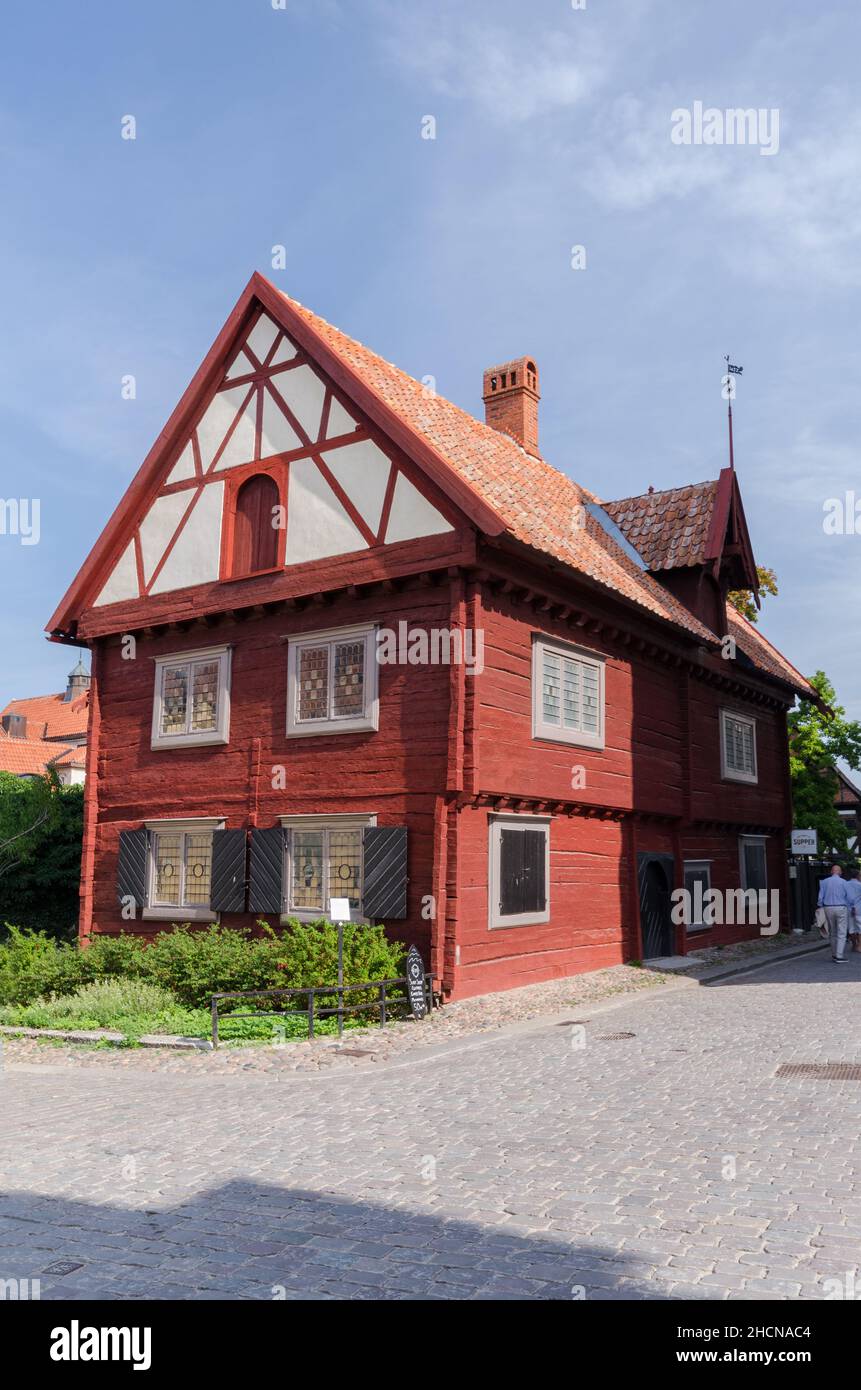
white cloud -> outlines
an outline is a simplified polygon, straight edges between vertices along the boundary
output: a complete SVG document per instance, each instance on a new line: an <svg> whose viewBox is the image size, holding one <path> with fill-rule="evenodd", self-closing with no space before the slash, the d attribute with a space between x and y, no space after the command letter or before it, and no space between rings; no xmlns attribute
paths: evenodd
<svg viewBox="0 0 861 1390"><path fill-rule="evenodd" d="M385 6L387 21L386 49L399 68L425 81L434 92L473 104L489 119L508 125L576 107L596 92L606 78L606 58L596 29L573 10L564 24L540 24L530 8L526 22L485 24L465 15L464 7L449 5L410 8Z"/></svg>

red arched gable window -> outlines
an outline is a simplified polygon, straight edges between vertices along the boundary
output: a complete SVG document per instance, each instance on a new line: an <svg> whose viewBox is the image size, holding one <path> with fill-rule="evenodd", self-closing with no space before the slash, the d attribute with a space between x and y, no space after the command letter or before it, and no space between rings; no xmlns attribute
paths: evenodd
<svg viewBox="0 0 861 1390"><path fill-rule="evenodd" d="M231 574L235 576L276 568L279 531L272 521L276 519L274 510L280 503L278 487L274 479L266 474L257 474L245 481L237 492L234 517Z"/></svg>

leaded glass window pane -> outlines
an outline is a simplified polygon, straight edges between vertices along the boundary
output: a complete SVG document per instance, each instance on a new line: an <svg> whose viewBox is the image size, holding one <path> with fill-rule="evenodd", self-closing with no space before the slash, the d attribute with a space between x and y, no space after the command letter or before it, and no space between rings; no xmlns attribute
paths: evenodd
<svg viewBox="0 0 861 1390"><path fill-rule="evenodd" d="M358 910L361 898L362 834L360 829L333 829L326 832L328 844L328 873L329 885L328 898L348 897L351 909ZM325 907L328 911L328 900Z"/></svg>
<svg viewBox="0 0 861 1390"><path fill-rule="evenodd" d="M153 837L154 875L154 900L156 904L171 906L180 904L182 852L182 838L180 834L163 833Z"/></svg>
<svg viewBox="0 0 861 1390"><path fill-rule="evenodd" d="M193 668L191 728L194 731L213 731L217 726L217 711L219 668L218 659L194 664Z"/></svg>
<svg viewBox="0 0 861 1390"><path fill-rule="evenodd" d="M364 674L365 642L363 638L348 642L334 643L333 717L354 717L362 715L364 703Z"/></svg>
<svg viewBox="0 0 861 1390"><path fill-rule="evenodd" d="M169 734L183 733L186 729L188 678L188 666L165 666L163 670L162 685L162 703L161 734Z"/></svg>
<svg viewBox="0 0 861 1390"><path fill-rule="evenodd" d="M183 905L208 908L210 901L212 846L212 832L201 832L185 834L185 891Z"/></svg>
<svg viewBox="0 0 861 1390"><path fill-rule="evenodd" d="M302 647L299 652L298 711L298 721L324 719L328 718L329 686L329 649L327 645Z"/></svg>
<svg viewBox="0 0 861 1390"><path fill-rule="evenodd" d="M323 897L323 847L324 835L322 830L294 830L292 838L292 907L297 910L312 910L322 912L324 908Z"/></svg>

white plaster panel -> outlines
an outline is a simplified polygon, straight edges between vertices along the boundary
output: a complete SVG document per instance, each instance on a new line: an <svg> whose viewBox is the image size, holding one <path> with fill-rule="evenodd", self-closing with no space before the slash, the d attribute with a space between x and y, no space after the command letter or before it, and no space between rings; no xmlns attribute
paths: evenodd
<svg viewBox="0 0 861 1390"><path fill-rule="evenodd" d="M337 399L333 396L330 404L330 408L327 431L327 437L331 438L354 431L358 423L346 410Z"/></svg>
<svg viewBox="0 0 861 1390"><path fill-rule="evenodd" d="M237 377L251 374L255 370L250 360L243 351L240 351L226 374L226 379L231 379Z"/></svg>
<svg viewBox="0 0 861 1390"><path fill-rule="evenodd" d="M258 391L255 389L248 402L215 467L216 472L253 461L255 455L256 423Z"/></svg>
<svg viewBox="0 0 861 1390"><path fill-rule="evenodd" d="M217 392L206 411L197 428L202 468L206 470L224 438L226 433L249 392L250 386L246 385ZM253 403L253 391L251 397Z"/></svg>
<svg viewBox="0 0 861 1390"><path fill-rule="evenodd" d="M285 401L312 442L316 442L318 438L325 390L323 382L308 366L303 365L296 368L277 375L271 379L271 383Z"/></svg>
<svg viewBox="0 0 861 1390"><path fill-rule="evenodd" d="M194 489L156 498L140 526L140 538L143 562L144 580L148 583L192 498Z"/></svg>
<svg viewBox="0 0 861 1390"><path fill-rule="evenodd" d="M93 606L103 606L112 603L136 599L139 597L139 591L134 550L134 543L130 542L115 566L108 579L95 601Z"/></svg>
<svg viewBox="0 0 861 1390"><path fill-rule="evenodd" d="M273 343L279 329L267 315L262 314L247 338L246 343L258 360L262 363Z"/></svg>
<svg viewBox="0 0 861 1390"><path fill-rule="evenodd" d="M367 548L365 541L312 460L291 461L288 500L288 525L286 543L286 564L291 565Z"/></svg>
<svg viewBox="0 0 861 1390"><path fill-rule="evenodd" d="M385 536L386 544L447 532L454 528L442 515L414 486L403 474L399 472L395 487L391 510Z"/></svg>
<svg viewBox="0 0 861 1390"><path fill-rule="evenodd" d="M158 593L213 581L219 578L219 570L224 483L217 481L205 485L163 568L152 587L151 592Z"/></svg>
<svg viewBox="0 0 861 1390"><path fill-rule="evenodd" d="M264 458L301 447L301 441L287 420L282 411L268 391L264 391L264 401L260 456Z"/></svg>
<svg viewBox="0 0 861 1390"><path fill-rule="evenodd" d="M383 504L391 466L389 458L371 441L365 440L328 451L323 456L326 464L370 529L376 533L379 527Z"/></svg>
<svg viewBox="0 0 861 1390"><path fill-rule="evenodd" d="M166 480L168 484L192 478L195 473L193 451L191 441L185 447Z"/></svg>
<svg viewBox="0 0 861 1390"><path fill-rule="evenodd" d="M279 344L270 362L270 367L278 366L291 360L296 356L297 352L296 346L285 335Z"/></svg>

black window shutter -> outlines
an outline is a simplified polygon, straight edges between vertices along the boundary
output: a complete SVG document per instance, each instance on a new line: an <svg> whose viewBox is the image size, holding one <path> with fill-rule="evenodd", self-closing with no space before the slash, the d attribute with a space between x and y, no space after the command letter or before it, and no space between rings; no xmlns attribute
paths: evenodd
<svg viewBox="0 0 861 1390"><path fill-rule="evenodd" d="M149 832L144 827L133 831L124 831L120 833L117 881L117 892L120 902L125 906L131 899L134 903L133 918L138 916L146 904L147 865L149 842Z"/></svg>
<svg viewBox="0 0 861 1390"><path fill-rule="evenodd" d="M546 908L546 832L542 830L503 829L500 833L500 911L503 916L542 911Z"/></svg>
<svg viewBox="0 0 861 1390"><path fill-rule="evenodd" d="M242 829L224 830L214 830L212 837L212 859L210 905L212 910L218 912L245 912L246 874L246 831Z"/></svg>
<svg viewBox="0 0 861 1390"><path fill-rule="evenodd" d="M364 916L373 919L397 919L407 917L407 827L367 827L363 830L363 877L362 910Z"/></svg>
<svg viewBox="0 0 861 1390"><path fill-rule="evenodd" d="M251 830L251 840L249 885L249 911L281 914L284 904L283 880L285 832L281 825L269 828Z"/></svg>

